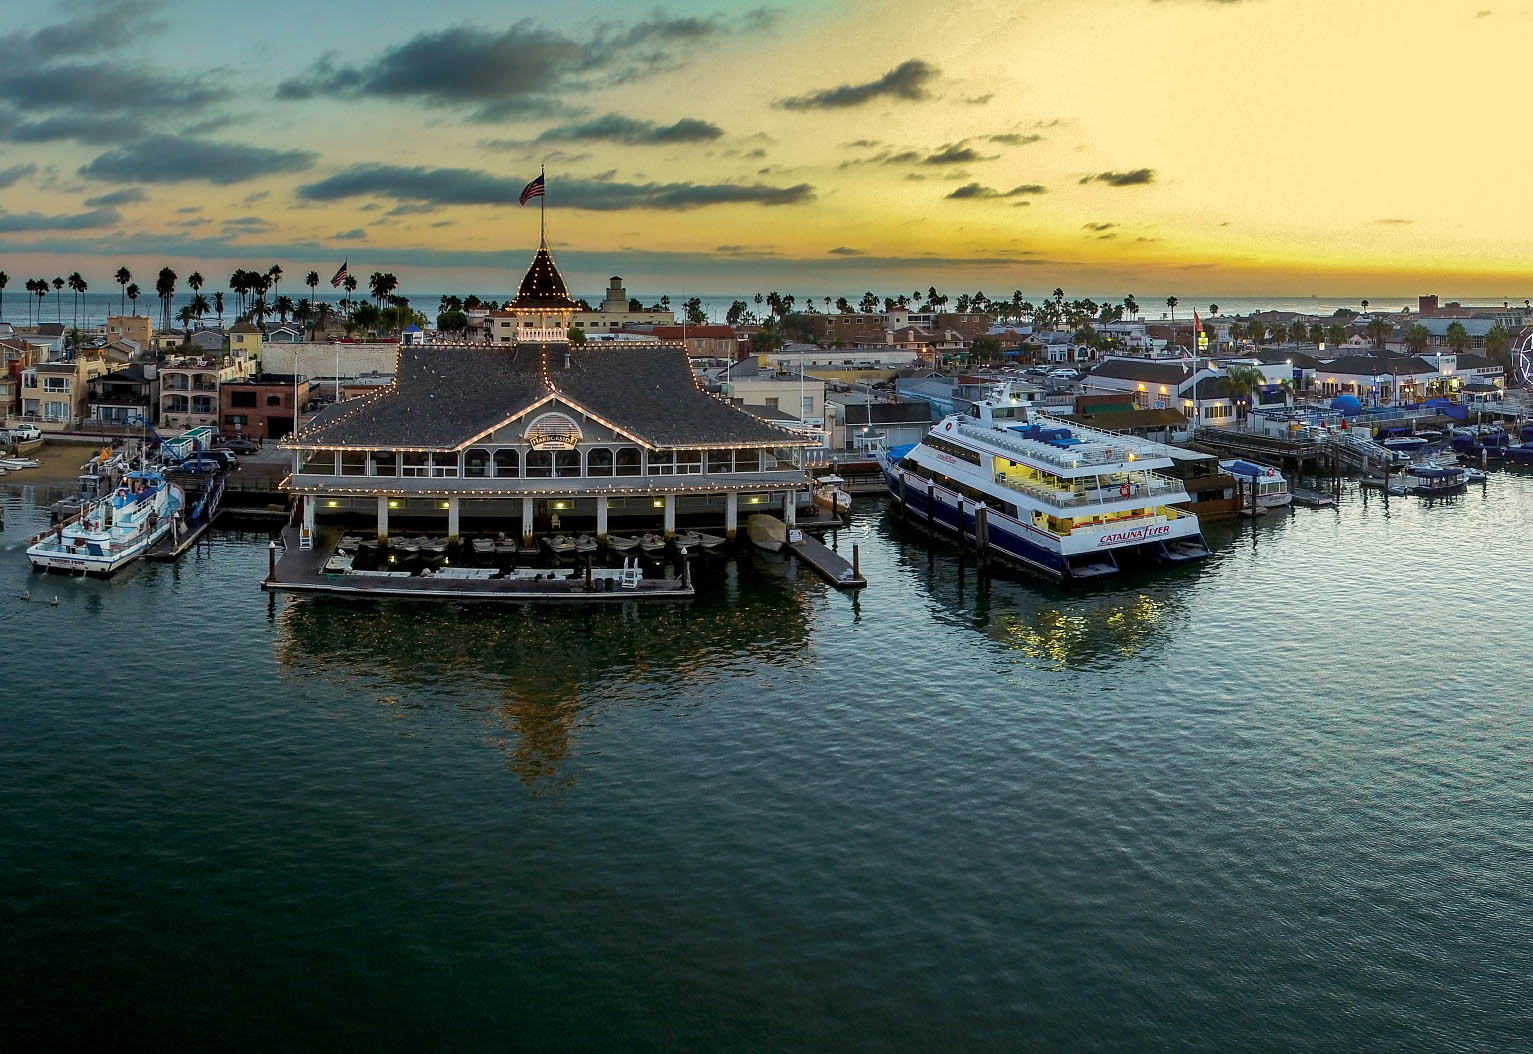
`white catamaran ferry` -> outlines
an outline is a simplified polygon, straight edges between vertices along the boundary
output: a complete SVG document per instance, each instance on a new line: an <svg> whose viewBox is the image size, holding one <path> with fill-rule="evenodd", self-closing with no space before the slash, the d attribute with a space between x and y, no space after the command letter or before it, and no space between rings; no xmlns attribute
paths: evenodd
<svg viewBox="0 0 1533 1054"><path fill-rule="evenodd" d="M110 575L143 554L170 531L173 518L180 512L184 501L183 491L156 470L130 471L110 494L87 505L75 521L41 535L27 550L27 557L35 568L64 570Z"/></svg>
<svg viewBox="0 0 1533 1054"><path fill-rule="evenodd" d="M981 524L975 511L983 506L983 535L990 552L1059 579L1079 579L1116 573L1124 561L1147 558L1180 562L1209 556L1196 515L1172 506L1191 500L1182 481L1153 471L1174 464L1159 445L1047 417L1011 396L996 395L940 422L920 443L879 452L878 458L892 497L914 515L935 526L973 537Z"/></svg>

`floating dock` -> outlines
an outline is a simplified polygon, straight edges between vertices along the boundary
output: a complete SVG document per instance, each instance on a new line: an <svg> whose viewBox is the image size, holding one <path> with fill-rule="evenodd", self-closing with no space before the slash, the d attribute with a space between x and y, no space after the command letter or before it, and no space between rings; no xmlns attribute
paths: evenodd
<svg viewBox="0 0 1533 1054"><path fill-rule="evenodd" d="M1299 505L1312 508L1335 507L1337 503L1335 497L1329 493L1317 491L1298 489L1293 489L1291 493L1293 503Z"/></svg>
<svg viewBox="0 0 1533 1054"><path fill-rule="evenodd" d="M580 571L540 570L534 578L518 571L497 577L460 577L456 574L415 575L403 572L348 573L325 570L337 548L339 532L329 529L322 530L323 542L306 551L300 548L297 528L289 526L282 531L284 551L275 550L267 578L260 588L268 591L341 596L363 599L396 599L463 602L531 602L586 603L690 599L696 594L687 571L682 578L638 578L630 585L608 571L588 575Z"/></svg>
<svg viewBox="0 0 1533 1054"><path fill-rule="evenodd" d="M836 588L846 590L861 589L868 585L857 564L848 561L821 542L799 531L790 532L786 547L810 566ZM854 544L853 549L855 561L857 548Z"/></svg>

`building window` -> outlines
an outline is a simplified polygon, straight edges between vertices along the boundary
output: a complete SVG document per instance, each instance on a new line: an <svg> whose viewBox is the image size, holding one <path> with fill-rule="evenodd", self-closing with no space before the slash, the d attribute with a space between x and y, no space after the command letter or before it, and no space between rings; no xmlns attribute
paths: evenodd
<svg viewBox="0 0 1533 1054"><path fill-rule="evenodd" d="M734 472L752 472L759 471L759 451L753 447L746 449L735 449L734 454Z"/></svg>
<svg viewBox="0 0 1533 1054"><path fill-rule="evenodd" d="M648 458L648 475L664 475L673 474L675 470L675 452L670 450L663 451L650 451Z"/></svg>
<svg viewBox="0 0 1533 1054"><path fill-rule="evenodd" d="M43 389L45 392L66 393L69 391L69 379L58 377L47 377L44 381Z"/></svg>
<svg viewBox="0 0 1533 1054"><path fill-rule="evenodd" d="M379 476L393 477L398 475L397 456L396 451L376 451L372 453L373 467L373 474Z"/></svg>
<svg viewBox="0 0 1533 1054"><path fill-rule="evenodd" d="M676 470L678 474L701 474L703 467L703 452L699 450L683 450L676 453Z"/></svg>
<svg viewBox="0 0 1533 1054"><path fill-rule="evenodd" d="M402 454L401 475L407 477L430 476L430 458L428 454L417 452L406 452Z"/></svg>
<svg viewBox="0 0 1533 1054"><path fill-rule="evenodd" d="M771 397L766 397L765 402L765 407L772 409L779 409L779 401L778 397L773 396Z"/></svg>
<svg viewBox="0 0 1533 1054"><path fill-rule="evenodd" d="M553 454L549 451L529 451L526 460L526 473L529 478L551 478L553 473Z"/></svg>
<svg viewBox="0 0 1533 1054"><path fill-rule="evenodd" d="M341 475L353 475L358 476L365 475L367 470L367 451L343 451L341 455Z"/></svg>
<svg viewBox="0 0 1533 1054"><path fill-rule="evenodd" d="M557 451L554 455L554 475L561 477L577 477L581 475L581 458L578 449L568 451Z"/></svg>
<svg viewBox="0 0 1533 1054"><path fill-rule="evenodd" d="M244 426L248 424L248 416L244 415L228 414L225 419L226 423L233 426Z"/></svg>
<svg viewBox="0 0 1533 1054"><path fill-rule="evenodd" d="M493 460L495 478L514 478L520 474L520 459L517 449L503 448L495 451Z"/></svg>
<svg viewBox="0 0 1533 1054"><path fill-rule="evenodd" d="M708 451L707 458L707 470L708 474L729 473L732 469L731 451L726 449L717 449Z"/></svg>
<svg viewBox="0 0 1533 1054"><path fill-rule="evenodd" d="M812 396L804 395L801 399L801 409L800 416L801 420L806 420L814 415L814 400Z"/></svg>
<svg viewBox="0 0 1533 1054"><path fill-rule="evenodd" d="M250 408L257 406L257 400L255 391L241 390L235 390L230 393L230 403L231 407Z"/></svg>
<svg viewBox="0 0 1533 1054"><path fill-rule="evenodd" d="M266 397L266 407L280 407L283 403L283 396L276 394L271 394Z"/></svg>
<svg viewBox="0 0 1533 1054"><path fill-rule="evenodd" d="M635 447L621 447L615 452L616 476L638 476L641 472L641 451Z"/></svg>
<svg viewBox="0 0 1533 1054"><path fill-rule="evenodd" d="M587 451L587 475L607 477L613 475L613 451L607 448L593 448Z"/></svg>
<svg viewBox="0 0 1533 1054"><path fill-rule="evenodd" d="M334 451L326 450L312 450L301 453L299 471L302 474L335 475L335 458Z"/></svg>
<svg viewBox="0 0 1533 1054"><path fill-rule="evenodd" d="M470 448L464 455L465 476L469 478L483 478L489 476L490 455L489 450L482 448Z"/></svg>

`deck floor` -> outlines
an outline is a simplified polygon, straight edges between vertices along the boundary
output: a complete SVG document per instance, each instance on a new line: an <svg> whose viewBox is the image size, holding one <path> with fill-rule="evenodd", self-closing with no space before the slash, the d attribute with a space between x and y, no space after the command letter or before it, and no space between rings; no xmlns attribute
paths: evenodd
<svg viewBox="0 0 1533 1054"><path fill-rule="evenodd" d="M297 528L289 526L281 532L285 550L279 553L274 576L262 582L263 590L333 595L363 598L450 601L597 603L636 600L686 600L696 594L686 579L642 578L636 588L627 589L597 581L588 589L583 576L542 581L503 579L480 579L470 580L412 576L398 578L326 573L323 569L338 546L343 531L336 527L318 527L314 547L306 552L299 549Z"/></svg>

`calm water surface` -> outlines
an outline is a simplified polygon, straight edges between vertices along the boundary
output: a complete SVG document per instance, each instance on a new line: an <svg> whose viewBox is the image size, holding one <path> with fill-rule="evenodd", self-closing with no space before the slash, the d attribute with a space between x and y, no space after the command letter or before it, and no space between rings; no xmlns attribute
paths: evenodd
<svg viewBox="0 0 1533 1054"><path fill-rule="evenodd" d="M0 1018L7 1032L50 1041L274 1047L1080 1049L1148 1048L1357 1050L1525 1048L1533 1032L1533 728L1528 661L1533 478L1494 473L1491 484L1448 503L1349 495L1340 511L1304 510L1210 532L1217 556L1206 564L1071 594L976 572L875 502L863 501L851 529L873 587L854 599L757 556L713 575L695 604L582 611L345 604L264 596L265 535L221 532L177 566L143 565L107 583L31 575L17 546L42 516L30 491L0 483L7 530L0 537Z"/></svg>

